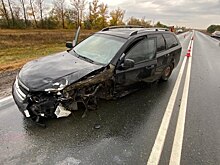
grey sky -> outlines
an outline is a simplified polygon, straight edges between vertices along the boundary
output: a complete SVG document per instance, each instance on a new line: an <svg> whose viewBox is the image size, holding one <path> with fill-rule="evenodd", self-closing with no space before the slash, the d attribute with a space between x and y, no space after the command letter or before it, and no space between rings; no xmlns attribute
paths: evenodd
<svg viewBox="0 0 220 165"><path fill-rule="evenodd" d="M109 6L109 10L115 9L119 7L126 10L124 21L126 21L132 16L139 18L145 17L146 20L150 20L155 23L158 21L160 21L165 24L170 25L184 26L193 28L197 28L206 29L209 25L214 24L220 24L220 0L99 0L99 2L103 2ZM54 0L45 0L45 2L50 2ZM87 2L91 2L94 0L87 0ZM67 3L72 0L66 0Z"/></svg>
<svg viewBox="0 0 220 165"><path fill-rule="evenodd" d="M220 24L220 0L100 0L100 1L108 4L110 10L114 9L118 7L122 8L122 9L126 10L125 17L125 21L132 16L139 18L145 17L147 20L151 20L155 22L160 21L165 24L172 25L185 26L195 28L206 28L212 24ZM91 0L87 0L90 2Z"/></svg>

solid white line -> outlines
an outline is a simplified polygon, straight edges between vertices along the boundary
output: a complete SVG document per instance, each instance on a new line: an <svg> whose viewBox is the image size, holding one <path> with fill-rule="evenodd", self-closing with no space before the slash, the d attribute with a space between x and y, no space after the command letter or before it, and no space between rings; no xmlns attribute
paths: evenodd
<svg viewBox="0 0 220 165"><path fill-rule="evenodd" d="M193 44L194 42L192 40L191 53L191 57L189 57L188 65L187 70L185 82L183 92L180 108L178 118L175 135L174 137L174 141L173 143L171 155L169 165L178 165L180 164L182 147L184 132L185 122L187 105L189 88L190 82L191 69L192 59Z"/></svg>
<svg viewBox="0 0 220 165"><path fill-rule="evenodd" d="M185 56L180 70L174 87L171 95L166 109L160 126L155 142L148 160L147 165L158 165L164 144L166 136L170 121L174 106L179 88L180 84L183 74L186 62L187 57ZM189 50L190 46L192 41L190 39L189 45L187 51Z"/></svg>
<svg viewBox="0 0 220 165"><path fill-rule="evenodd" d="M1 99L0 102L1 103L5 102L13 98L12 96L8 96L8 97Z"/></svg>
<svg viewBox="0 0 220 165"><path fill-rule="evenodd" d="M185 56L179 73L174 87L171 95L166 109L160 126L155 142L151 152L150 156L148 160L147 165L157 165L159 162L161 154L163 148L166 135L169 125L171 116L173 111L174 104L176 100L177 95L180 84L184 70L186 62L186 58L188 58Z"/></svg>

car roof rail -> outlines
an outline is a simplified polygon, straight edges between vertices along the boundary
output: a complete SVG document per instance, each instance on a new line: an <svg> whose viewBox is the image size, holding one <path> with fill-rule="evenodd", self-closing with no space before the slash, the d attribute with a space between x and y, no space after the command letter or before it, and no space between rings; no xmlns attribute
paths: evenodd
<svg viewBox="0 0 220 165"><path fill-rule="evenodd" d="M130 36L136 35L139 33L137 32L151 31L169 31L169 29L167 28L145 28L143 29L134 31L130 33Z"/></svg>
<svg viewBox="0 0 220 165"><path fill-rule="evenodd" d="M107 31L111 29L124 28L144 28L144 26L132 25L122 25L120 26L113 26L107 27L102 29L101 31Z"/></svg>
<svg viewBox="0 0 220 165"><path fill-rule="evenodd" d="M134 31L129 34L130 36L137 35L138 31L136 31L138 30Z"/></svg>
<svg viewBox="0 0 220 165"><path fill-rule="evenodd" d="M146 28L143 30L150 31L169 31L169 29L167 28L160 28L154 27L156 28Z"/></svg>

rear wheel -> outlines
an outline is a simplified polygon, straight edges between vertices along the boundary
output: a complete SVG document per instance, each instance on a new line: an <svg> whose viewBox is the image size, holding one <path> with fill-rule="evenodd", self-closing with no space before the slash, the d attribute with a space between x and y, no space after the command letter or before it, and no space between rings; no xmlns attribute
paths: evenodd
<svg viewBox="0 0 220 165"><path fill-rule="evenodd" d="M166 67L164 70L160 79L162 81L167 81L169 78L173 70L173 65L171 64L167 66Z"/></svg>

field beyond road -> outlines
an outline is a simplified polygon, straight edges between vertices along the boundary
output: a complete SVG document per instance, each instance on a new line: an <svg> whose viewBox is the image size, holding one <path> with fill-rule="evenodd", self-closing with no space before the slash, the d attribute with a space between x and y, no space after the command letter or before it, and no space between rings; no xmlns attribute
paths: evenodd
<svg viewBox="0 0 220 165"><path fill-rule="evenodd" d="M6 30L0 29L0 73L6 71L19 69L21 67L27 62L34 59L54 53L66 50L65 43L67 41L72 41L75 35L75 29L70 29L42 30ZM82 30L80 36L80 40L84 39L88 36L94 33L94 31L88 30Z"/></svg>

